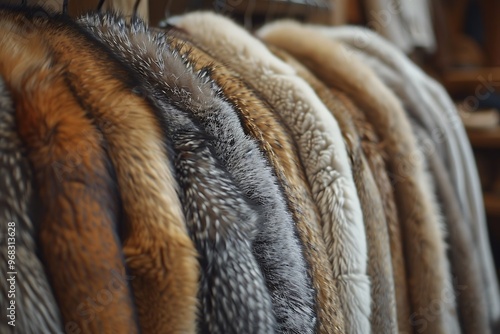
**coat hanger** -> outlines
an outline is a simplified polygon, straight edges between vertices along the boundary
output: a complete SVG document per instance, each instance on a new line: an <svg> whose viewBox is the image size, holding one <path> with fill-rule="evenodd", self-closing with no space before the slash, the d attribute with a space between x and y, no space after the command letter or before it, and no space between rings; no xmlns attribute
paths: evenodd
<svg viewBox="0 0 500 334"><path fill-rule="evenodd" d="M249 0L248 3L247 7L245 11L244 18L244 25L247 30L251 31L252 29L253 24L252 20L254 9L255 11L256 0Z"/></svg>
<svg viewBox="0 0 500 334"><path fill-rule="evenodd" d="M96 10L99 12L100 12L104 4L105 0L99 0Z"/></svg>

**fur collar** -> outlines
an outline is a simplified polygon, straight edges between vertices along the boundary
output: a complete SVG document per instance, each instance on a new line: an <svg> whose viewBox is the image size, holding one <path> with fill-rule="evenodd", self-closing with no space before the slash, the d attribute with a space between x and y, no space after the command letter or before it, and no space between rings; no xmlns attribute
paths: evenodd
<svg viewBox="0 0 500 334"><path fill-rule="evenodd" d="M196 250L187 233L185 222L177 192L178 186L171 172L170 153L166 149L157 119L158 110L143 97L147 95L136 75L120 64L116 56L74 23L59 16L54 16L49 20L43 17L30 18L20 12L11 14L13 18L20 20L25 16L40 33L40 37L54 52L54 61L67 65L68 83L81 105L88 109L91 119L101 131L109 147L109 155L117 173L117 179L124 210L126 223L123 250L129 267L134 278L131 282L140 321L143 332L163 333L184 332L191 333L195 331L196 297L199 273Z"/></svg>
<svg viewBox="0 0 500 334"><path fill-rule="evenodd" d="M327 244L327 249L332 266L342 308L345 318L346 332L370 333L370 285L366 270L367 260L366 239L361 210L341 133L335 120L313 91L301 78L297 77L295 71L270 53L265 46L242 29L226 18L209 13L194 13L178 18L175 24L188 31L204 48L240 74L266 99L280 115L289 128L297 144L300 158L304 166L314 199L318 206L321 214L323 235Z"/></svg>
<svg viewBox="0 0 500 334"><path fill-rule="evenodd" d="M215 98L210 85L203 72L195 72L183 64L183 55L169 48L164 33L153 33L140 21L133 20L129 25L124 18L110 13L85 15L78 22L91 32L141 75L148 87L149 95L154 97L156 104L161 105L163 123L168 124L163 130L173 147L176 175L179 182L182 202L188 228L200 254L201 278L199 293L200 304L199 321L201 331L209 333L272 333L276 327L270 298L260 269L251 249L261 223L257 205L248 201L216 156L210 143L213 139L206 134L204 130L190 119L189 113L214 107L216 103L209 100Z"/></svg>
<svg viewBox="0 0 500 334"><path fill-rule="evenodd" d="M284 21L265 26L258 34L267 42L283 48L304 63L328 85L339 88L346 92L367 111L366 115L379 132L379 136L384 139L390 158L390 171L400 178L394 185L404 239L405 253L408 266L409 284L413 315L411 322L419 330L430 333L440 333L457 332L458 328L453 291L449 291L451 280L447 262L442 220L436 203L432 201L434 196L429 183L409 122L398 100L378 78L375 74L354 56L346 57L345 48L311 29L292 22ZM432 303L438 303L442 312L431 318L426 311Z"/></svg>
<svg viewBox="0 0 500 334"><path fill-rule="evenodd" d="M125 274L125 266L116 231L119 211L119 205L111 167L98 132L68 88L67 67L56 63L46 47L47 40L37 31L27 29L29 23L22 15L0 10L0 72L11 92L16 111L17 130L24 145L33 170L40 213L35 215L42 258L64 321L63 327L54 331L106 332L110 331L137 332L132 300ZM29 293L24 302L41 302L36 306L47 305L53 317L55 310L50 305L50 294L38 296L44 300L29 300ZM42 318L34 321L44 327ZM37 290L43 283L33 282ZM57 326L57 322L46 326Z"/></svg>
<svg viewBox="0 0 500 334"><path fill-rule="evenodd" d="M344 333L344 324L336 287L333 280L332 269L327 256L325 243L320 230L319 217L299 159L296 152L296 147L286 128L279 117L263 99L242 80L239 75L189 42L184 34L178 32L174 35L183 35L178 38L171 36L173 45L198 69L207 69L210 77L214 79L221 88L226 98L234 107L240 118L244 131L254 138L272 166L282 188L302 243L304 255L309 265L313 287L316 293L316 311L318 318L317 329L319 333Z"/></svg>

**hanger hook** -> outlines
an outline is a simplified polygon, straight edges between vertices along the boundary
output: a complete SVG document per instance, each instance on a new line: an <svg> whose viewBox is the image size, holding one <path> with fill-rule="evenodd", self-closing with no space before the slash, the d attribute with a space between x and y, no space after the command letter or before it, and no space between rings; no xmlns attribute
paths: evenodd
<svg viewBox="0 0 500 334"><path fill-rule="evenodd" d="M64 0L62 6L62 13L66 15L68 12L68 1L70 0Z"/></svg>
<svg viewBox="0 0 500 334"><path fill-rule="evenodd" d="M137 18L138 6L139 8L140 2L142 0L136 0L134 5L132 14L131 21L135 21Z"/></svg>
<svg viewBox="0 0 500 334"><path fill-rule="evenodd" d="M97 11L100 12L104 4L105 0L99 0L99 2L97 6Z"/></svg>

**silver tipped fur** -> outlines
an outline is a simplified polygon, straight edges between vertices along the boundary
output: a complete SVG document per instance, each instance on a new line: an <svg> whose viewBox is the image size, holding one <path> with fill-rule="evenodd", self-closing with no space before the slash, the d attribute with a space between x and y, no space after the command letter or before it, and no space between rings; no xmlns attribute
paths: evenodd
<svg viewBox="0 0 500 334"><path fill-rule="evenodd" d="M180 196L188 228L200 255L201 277L199 293L200 306L199 329L204 333L273 333L276 326L270 297L261 271L252 251L252 243L256 238L261 222L259 207L247 199L217 158L210 143L210 139L203 129L190 119L187 112L194 113L211 104L196 104L198 94L213 96L212 91L202 73L195 74L188 70L179 56L168 49L164 35L151 32L140 20L135 20L129 25L124 18L112 13L86 15L78 22L109 47L141 76L152 100L162 112L160 116L167 142L171 142L175 158L174 165L177 180L180 186Z"/></svg>
<svg viewBox="0 0 500 334"><path fill-rule="evenodd" d="M259 263L271 296L278 326L278 332L289 333L313 333L316 322L316 316L314 310L314 293L298 238L295 234L293 222L277 183L276 178L255 141L245 134L236 113L224 99L220 90L210 79L206 72L195 73L188 61L181 65L177 60L180 54L174 49L168 49L168 36L161 33L151 34L141 21L133 21L131 27L132 35L125 34L125 21L110 14L88 16L80 19L80 23L122 54L127 50L133 49L140 54L125 54L127 61L136 60L148 65L139 70L151 75L155 72L162 74L162 84L169 95L173 104L179 106L192 112L192 116L204 126L208 134L214 137L212 143L216 153L233 177L236 184L250 200L256 202L261 221L253 245L253 252ZM113 34L105 34L108 29L115 29ZM91 28L105 25L105 29ZM149 54L148 60L140 58ZM116 30L123 30L119 34Z"/></svg>

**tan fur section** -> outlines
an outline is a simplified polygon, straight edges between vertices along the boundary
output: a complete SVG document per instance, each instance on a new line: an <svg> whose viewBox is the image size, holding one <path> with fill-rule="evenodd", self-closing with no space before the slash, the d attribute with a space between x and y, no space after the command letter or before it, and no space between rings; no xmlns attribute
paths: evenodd
<svg viewBox="0 0 500 334"><path fill-rule="evenodd" d="M365 66L341 46L316 32L292 22L284 22L265 27L260 33L264 40L272 44L283 48L304 63L322 80L328 85L342 89L363 107L367 117L377 130L379 135L385 142L389 160L390 171L398 177L394 187L400 221L404 237L405 255L409 275L408 280L412 312L410 320L415 329L422 333L447 333L458 328L454 299L445 294L451 283L449 273L440 215L436 203L432 201L433 193L428 187L428 182L410 125L399 102L370 69Z"/></svg>
<svg viewBox="0 0 500 334"><path fill-rule="evenodd" d="M379 139L373 126L369 123L361 110L354 104L350 98L343 94L337 96L342 101L351 115L356 128L361 138L361 146L374 177L376 183L381 197L388 229L393 273L393 278L395 287L396 305L399 333L412 333L409 320L410 316L410 306L403 249L401 232L395 200L391 182L388 174L387 165L388 158L383 144Z"/></svg>
<svg viewBox="0 0 500 334"><path fill-rule="evenodd" d="M113 180L108 171L107 158L102 147L102 139L94 126L67 87L64 66L52 64L53 59L45 47L46 41L26 23L7 19L5 13L0 13L0 72L10 89L16 108L16 120L20 137L27 148L28 157L34 169L39 203L42 207L39 224L39 239L42 257L64 320L63 329L68 332L91 333L138 333L132 300L126 279L124 262L115 231L118 208L115 189L112 185Z"/></svg>
<svg viewBox="0 0 500 334"><path fill-rule="evenodd" d="M354 126L351 115L339 97L344 94L334 90L330 90L310 72L295 59L284 51L270 45L272 52L295 69L298 75L304 79L315 91L323 102L332 113L339 125L342 132L353 171L354 179L363 212L367 238L369 259L368 266L368 273L371 279L372 308L371 317L371 329L373 333L398 333L394 287L388 231L383 207L378 189L361 147L360 138Z"/></svg>
<svg viewBox="0 0 500 334"><path fill-rule="evenodd" d="M436 186L436 191L444 212L449 234L450 244L453 250L450 254L451 262L454 275L454 287L457 294L458 306L463 333L471 334L480 333L491 333L488 323L487 302L482 296L481 289L480 264L474 260L474 255L471 250L474 243L472 235L469 231L459 206L459 202L454 190L445 166L440 157L434 143L423 129L414 122L412 125L419 140L419 146L425 156Z"/></svg>
<svg viewBox="0 0 500 334"><path fill-rule="evenodd" d="M142 333L194 333L196 321L198 266L195 248L187 233L184 219L176 192L176 182L169 167L169 159L163 143L163 138L153 111L146 101L122 82L129 75L109 57L72 26L48 21L35 18L35 26L40 29L41 37L54 51L56 61L66 64L74 90L80 100L89 110L96 123L100 127L109 146L110 157L115 167L125 213L126 231L123 248L127 263L133 276L132 283ZM20 19L21 15L12 15L13 20Z"/></svg>
<svg viewBox="0 0 500 334"><path fill-rule="evenodd" d="M186 55L194 65L195 69L210 68L212 77L222 89L226 97L236 108L243 120L242 124L246 132L257 140L262 150L273 168L284 191L301 239L306 259L310 267L310 271L316 293L318 321L318 333L344 333L343 319L332 274L332 270L326 254L326 247L321 235L318 214L299 159L296 154L297 150L287 130L268 104L263 101L238 75L198 48L185 37L178 32L171 37L173 46L179 49L181 54Z"/></svg>

